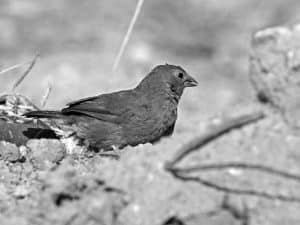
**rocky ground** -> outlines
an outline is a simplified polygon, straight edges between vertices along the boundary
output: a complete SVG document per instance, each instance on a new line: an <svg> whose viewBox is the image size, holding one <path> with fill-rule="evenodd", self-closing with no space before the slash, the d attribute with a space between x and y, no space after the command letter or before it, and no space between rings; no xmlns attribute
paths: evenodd
<svg viewBox="0 0 300 225"><path fill-rule="evenodd" d="M135 3L131 1L85 1L54 0L46 4L41 1L29 0L23 2L0 0L0 19L1 37L0 48L1 68L32 58L37 49L43 55L17 91L28 97L40 107L40 99L50 81L53 87L46 108L57 108L74 99L105 92L134 86L154 64L169 62L181 65L197 78L201 87L185 92L179 108L179 117L174 135L157 143L125 148L120 154L120 160L92 153L84 154L78 152L71 155L60 141L51 139L31 140L21 140L22 147L0 141L0 224L46 224L77 225L82 224L158 225L239 224L243 225L262 224L300 224L300 193L300 154L298 146L300 141L297 129L292 126L297 119L297 114L284 113L298 109L297 98L290 96L298 96L297 73L297 63L280 55L291 49L298 49L294 42L292 47L286 44L290 35L282 41L272 41L277 39L263 39L254 49L263 49L253 53L250 47L251 35L260 28L272 25L285 24L296 20L300 5L297 0L279 1L260 1L256 0L234 1L185 1L146 1L130 43L116 75L111 72L111 66L117 49L126 29ZM183 144L204 133L218 119L211 119L227 113L230 115L256 107L267 113L265 118L249 125L231 131L193 152L180 163L180 167L201 166L197 171L176 177L163 167ZM0 92L11 94L11 88L20 71L0 75ZM251 64L252 83L273 84L285 84L270 88L265 86L252 88L248 72L250 54L255 54L257 61L263 61L263 65ZM266 99L267 105L257 102L254 93L266 91ZM285 78L276 80L277 74L292 74L293 79ZM1 117L0 126L8 122ZM286 93L285 86L294 83ZM290 101L292 107L285 103Z"/></svg>
<svg viewBox="0 0 300 225"><path fill-rule="evenodd" d="M119 160L94 154L67 154L63 144L57 140L31 140L26 145L19 148L12 144L1 142L1 186L0 219L2 224L128 224L132 225L171 224L299 224L300 197L299 192L300 185L299 162L300 154L298 150L300 139L291 132L289 127L277 116L268 115L268 117L248 126L233 131L187 157L181 164L183 168L190 165L212 166L212 169L203 169L189 175L202 180L184 180L174 177L164 168L164 164L171 159L181 143L179 135L153 146L149 144L133 148L129 147L122 151ZM246 167L229 166L234 163L245 164ZM246 165L255 165L255 169L249 169ZM230 164L222 168L223 164ZM202 130L207 129L203 125Z"/></svg>

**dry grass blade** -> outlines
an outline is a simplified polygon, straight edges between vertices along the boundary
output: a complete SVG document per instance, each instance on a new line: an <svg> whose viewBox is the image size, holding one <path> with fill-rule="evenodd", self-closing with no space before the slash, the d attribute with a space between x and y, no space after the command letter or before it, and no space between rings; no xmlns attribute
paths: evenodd
<svg viewBox="0 0 300 225"><path fill-rule="evenodd" d="M44 108L48 100L52 90L52 84L50 83L48 83L48 87L43 97L42 98L41 103L41 107Z"/></svg>
<svg viewBox="0 0 300 225"><path fill-rule="evenodd" d="M4 69L0 71L0 75L11 71L17 69L26 65L32 62L32 60L22 63L20 63Z"/></svg>
<svg viewBox="0 0 300 225"><path fill-rule="evenodd" d="M131 20L125 36L122 43L117 56L113 65L113 71L116 71L120 62L122 56L127 45L133 29L136 22L138 16L141 10L144 0L139 0L136 7L134 14Z"/></svg>
<svg viewBox="0 0 300 225"><path fill-rule="evenodd" d="M30 72L33 68L39 56L39 54L37 54L31 62L28 68L27 69L22 75L14 84L12 88L13 93L14 92L16 88L20 85L25 78Z"/></svg>

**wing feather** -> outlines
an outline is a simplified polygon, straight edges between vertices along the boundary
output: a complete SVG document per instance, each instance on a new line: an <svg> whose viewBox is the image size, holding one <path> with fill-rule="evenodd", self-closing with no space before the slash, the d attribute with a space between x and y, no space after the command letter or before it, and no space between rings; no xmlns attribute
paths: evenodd
<svg viewBox="0 0 300 225"><path fill-rule="evenodd" d="M124 115L128 109L126 102L130 96L130 91L122 91L113 93L109 94L106 94L90 97L85 98L75 101L68 103L66 108L62 109L62 114L80 114L85 115L101 120L114 123L118 123L122 122Z"/></svg>

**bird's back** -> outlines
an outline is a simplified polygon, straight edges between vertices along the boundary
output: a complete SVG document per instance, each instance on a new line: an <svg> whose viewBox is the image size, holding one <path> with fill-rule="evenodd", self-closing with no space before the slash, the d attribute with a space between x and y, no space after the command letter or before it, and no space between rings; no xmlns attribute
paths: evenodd
<svg viewBox="0 0 300 225"><path fill-rule="evenodd" d="M63 110L63 114L70 115L76 120L74 128L78 136L89 141L91 145L106 149L113 145L117 147L122 148L128 145L134 146L141 143L154 142L159 140L161 136L170 135L173 131L174 126L177 116L177 104L168 100L167 95L158 93L154 95L148 94L134 89L125 91L117 92L107 95L102 95L69 104L69 107Z"/></svg>

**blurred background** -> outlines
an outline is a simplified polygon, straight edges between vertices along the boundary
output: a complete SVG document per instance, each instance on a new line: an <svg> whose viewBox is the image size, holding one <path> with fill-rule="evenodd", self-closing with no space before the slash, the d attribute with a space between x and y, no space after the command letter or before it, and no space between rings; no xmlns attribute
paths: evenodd
<svg viewBox="0 0 300 225"><path fill-rule="evenodd" d="M180 65L199 81L199 87L186 90L180 105L179 120L201 120L236 104L245 102L252 96L248 76L248 64L251 36L255 31L261 28L295 22L300 8L300 0L228 0L224 1L212 0L145 0L133 32L117 71L112 73L113 63L134 11L137 1L130 0L50 0L0 0L0 69L31 59L39 51L41 58L17 92L29 97L38 105L50 82L54 88L45 107L51 109L63 107L67 102L88 96L134 87L155 65L166 63ZM0 93L7 92L22 72L19 70L0 75ZM178 129L185 126L182 122Z"/></svg>

